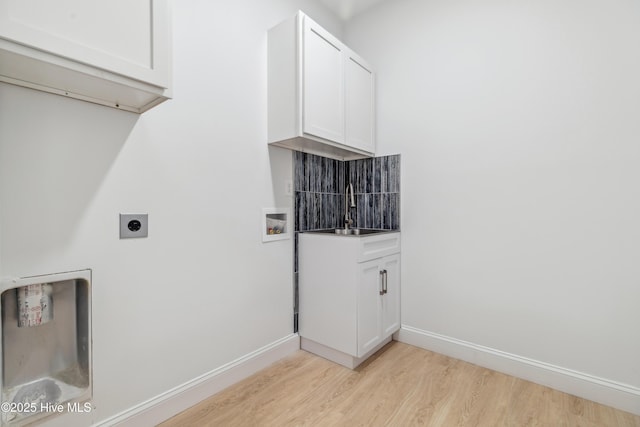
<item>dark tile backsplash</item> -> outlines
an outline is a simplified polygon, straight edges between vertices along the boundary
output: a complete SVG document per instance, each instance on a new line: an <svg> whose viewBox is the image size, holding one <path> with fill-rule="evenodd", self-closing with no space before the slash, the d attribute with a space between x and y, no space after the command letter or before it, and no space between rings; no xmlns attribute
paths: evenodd
<svg viewBox="0 0 640 427"><path fill-rule="evenodd" d="M391 229L395 230L400 229L400 155L363 159L344 162L301 152L294 152L295 231L302 231L340 227L344 227L345 199L345 190L349 183L353 185L357 206L350 211L355 227L362 228Z"/></svg>

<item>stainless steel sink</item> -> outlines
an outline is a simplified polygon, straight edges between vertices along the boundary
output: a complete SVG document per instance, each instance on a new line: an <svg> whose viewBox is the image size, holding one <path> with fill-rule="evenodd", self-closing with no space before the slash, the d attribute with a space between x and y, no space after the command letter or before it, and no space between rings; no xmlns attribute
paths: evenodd
<svg viewBox="0 0 640 427"><path fill-rule="evenodd" d="M369 235L374 234L391 232L396 230L367 229L357 228L351 228L347 229L341 228L335 229L328 229L320 230L304 231L307 233L312 233L333 234L337 235L348 236Z"/></svg>

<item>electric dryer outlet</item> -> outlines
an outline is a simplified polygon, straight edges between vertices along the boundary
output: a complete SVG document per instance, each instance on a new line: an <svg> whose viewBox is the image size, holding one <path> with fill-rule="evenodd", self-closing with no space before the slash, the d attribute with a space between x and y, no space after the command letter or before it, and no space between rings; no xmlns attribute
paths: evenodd
<svg viewBox="0 0 640 427"><path fill-rule="evenodd" d="M142 238L148 236L148 214L124 214L120 213L120 239L129 238Z"/></svg>

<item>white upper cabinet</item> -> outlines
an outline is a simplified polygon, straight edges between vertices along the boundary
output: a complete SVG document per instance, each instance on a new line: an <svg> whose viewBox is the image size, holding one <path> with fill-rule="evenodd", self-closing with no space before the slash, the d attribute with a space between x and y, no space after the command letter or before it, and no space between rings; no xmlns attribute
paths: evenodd
<svg viewBox="0 0 640 427"><path fill-rule="evenodd" d="M349 160L375 155L374 124L374 76L370 66L336 38L303 13L299 12L295 16L271 29L268 36L268 143L278 146L344 160Z"/></svg>
<svg viewBox="0 0 640 427"><path fill-rule="evenodd" d="M89 2L85 0L0 0L0 81L6 82L139 113L145 111L170 97L171 73L171 49L170 14L168 0L131 1L127 0L111 0L107 2Z"/></svg>

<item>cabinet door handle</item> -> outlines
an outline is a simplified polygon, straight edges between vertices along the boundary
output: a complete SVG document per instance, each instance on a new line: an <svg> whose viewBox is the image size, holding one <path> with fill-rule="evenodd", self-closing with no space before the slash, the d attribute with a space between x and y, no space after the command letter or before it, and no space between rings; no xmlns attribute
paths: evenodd
<svg viewBox="0 0 640 427"><path fill-rule="evenodd" d="M384 270L383 271L384 275L383 288L383 293L386 294L387 294L388 290L387 286L388 284L388 273L386 269Z"/></svg>
<svg viewBox="0 0 640 427"><path fill-rule="evenodd" d="M380 288L379 295L384 295L385 291L385 282L384 278L385 270L381 270L379 271L380 277Z"/></svg>

